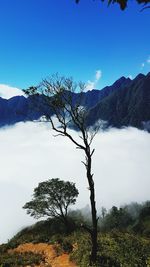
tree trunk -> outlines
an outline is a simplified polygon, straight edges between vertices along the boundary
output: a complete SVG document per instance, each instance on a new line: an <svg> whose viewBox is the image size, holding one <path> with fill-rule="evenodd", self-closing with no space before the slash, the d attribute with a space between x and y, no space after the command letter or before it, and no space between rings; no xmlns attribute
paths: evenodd
<svg viewBox="0 0 150 267"><path fill-rule="evenodd" d="M70 226L71 226L66 215L65 217L63 214L62 219L63 224L64 223L66 234L69 234L71 231Z"/></svg>
<svg viewBox="0 0 150 267"><path fill-rule="evenodd" d="M97 251L98 247L97 242L97 221L98 221L96 208L95 195L94 183L93 178L93 174L91 172L91 154L89 148L87 152L86 151L87 160L86 158L87 177L89 185L90 195L91 210L92 216L92 227L91 236L92 246L90 260L90 264L95 263L96 263L97 257Z"/></svg>
<svg viewBox="0 0 150 267"><path fill-rule="evenodd" d="M94 186L94 182L93 185L91 189L90 188L91 194L90 199L91 203L92 217L92 229L93 227L91 235L92 244L91 259L90 258L91 263L96 263L97 255L97 221L96 208L95 197Z"/></svg>

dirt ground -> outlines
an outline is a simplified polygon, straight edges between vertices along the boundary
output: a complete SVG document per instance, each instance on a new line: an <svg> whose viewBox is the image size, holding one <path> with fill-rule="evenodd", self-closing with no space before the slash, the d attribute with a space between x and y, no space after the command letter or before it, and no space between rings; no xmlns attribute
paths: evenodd
<svg viewBox="0 0 150 267"><path fill-rule="evenodd" d="M61 255L58 256L57 253L56 247L53 245L46 244L44 243L34 244L30 243L26 243L26 244L19 245L18 247L12 250L11 251L22 253L27 252L31 252L44 255L45 261L45 263L41 263L40 265L36 265L33 267L42 267L46 266L55 267L78 267L77 265L69 260L69 255L65 253ZM29 267L31 266L27 266L25 267Z"/></svg>

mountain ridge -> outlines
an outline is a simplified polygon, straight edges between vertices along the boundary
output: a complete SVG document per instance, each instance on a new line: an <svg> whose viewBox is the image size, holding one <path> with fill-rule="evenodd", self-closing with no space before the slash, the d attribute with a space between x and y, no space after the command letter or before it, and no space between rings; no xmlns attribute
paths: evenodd
<svg viewBox="0 0 150 267"><path fill-rule="evenodd" d="M131 126L136 127L141 129L149 123L150 119L150 72L146 75L140 74L133 79L127 86L123 87L119 90L113 92L108 96L100 101L97 105L89 110L88 119L88 124L91 125L95 123L96 121L100 119L108 122L108 125L119 128L125 126Z"/></svg>
<svg viewBox="0 0 150 267"><path fill-rule="evenodd" d="M107 86L100 90L94 89L90 91L79 93L72 93L73 98L75 103L80 97L82 99L81 104L88 110L87 123L88 125L92 125L99 120L107 121L107 125L110 126L120 128L126 126L131 126L136 127L140 129L146 129L150 130L150 71L147 75L139 74L132 80L123 76L117 80L111 85ZM52 112L49 107L45 105L44 98L43 96L34 96L35 100L40 104L40 109L33 108L33 97L29 95L28 99L23 96L15 96L9 99L5 99L0 97L0 127L12 125L18 122L24 122L28 121L37 120L43 115L48 112L48 114L52 115Z"/></svg>

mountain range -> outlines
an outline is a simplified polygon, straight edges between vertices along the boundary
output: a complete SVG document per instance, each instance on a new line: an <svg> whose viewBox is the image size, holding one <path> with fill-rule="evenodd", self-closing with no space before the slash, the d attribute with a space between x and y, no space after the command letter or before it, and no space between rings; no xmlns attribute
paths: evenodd
<svg viewBox="0 0 150 267"><path fill-rule="evenodd" d="M78 97L81 97L82 101L82 106L86 107L88 111L87 120L87 124L91 125L95 124L98 120L106 121L108 126L116 127L119 128L127 126L132 126L141 129L145 129L150 131L150 73L146 74L148 75L140 74L132 80L129 78L122 77L115 82L111 86L107 86L100 90L93 90L81 93L73 94L74 101L77 101ZM0 127L12 125L18 122L22 122L36 120L46 113L53 114L49 107L44 105L43 96L36 96L36 100L40 105L41 109L33 108L33 99L32 95L27 98L23 96L16 96L7 100L0 97ZM35 102L35 96L34 99Z"/></svg>

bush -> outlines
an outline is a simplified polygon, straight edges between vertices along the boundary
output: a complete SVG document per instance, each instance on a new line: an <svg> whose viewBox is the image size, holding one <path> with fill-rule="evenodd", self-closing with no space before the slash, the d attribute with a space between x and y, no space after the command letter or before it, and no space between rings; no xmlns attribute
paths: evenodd
<svg viewBox="0 0 150 267"><path fill-rule="evenodd" d="M34 264L40 264L41 261L43 261L43 256L39 254L35 254L31 252L20 253L16 253L16 252L14 253L5 253L1 255L0 256L0 266L3 267L14 267L30 265L32 266Z"/></svg>
<svg viewBox="0 0 150 267"><path fill-rule="evenodd" d="M123 233L115 231L108 234L102 234L98 236L98 258L96 266L99 267L150 267L150 240L146 239L126 233ZM77 245L77 249L72 252L71 258L76 261L78 265L82 267L84 266L88 266L90 255L90 237L86 234L79 234L76 238Z"/></svg>
<svg viewBox="0 0 150 267"><path fill-rule="evenodd" d="M20 244L32 242L34 243L38 243L43 242L48 243L52 241L53 238L54 240L53 236L57 235L61 235L62 237L66 231L64 224L59 221L60 220L54 219L49 219L51 220L37 222L37 223L32 226L28 227L27 227L22 230L16 235L8 242L8 248L14 248L18 246ZM71 229L74 230L74 228Z"/></svg>

